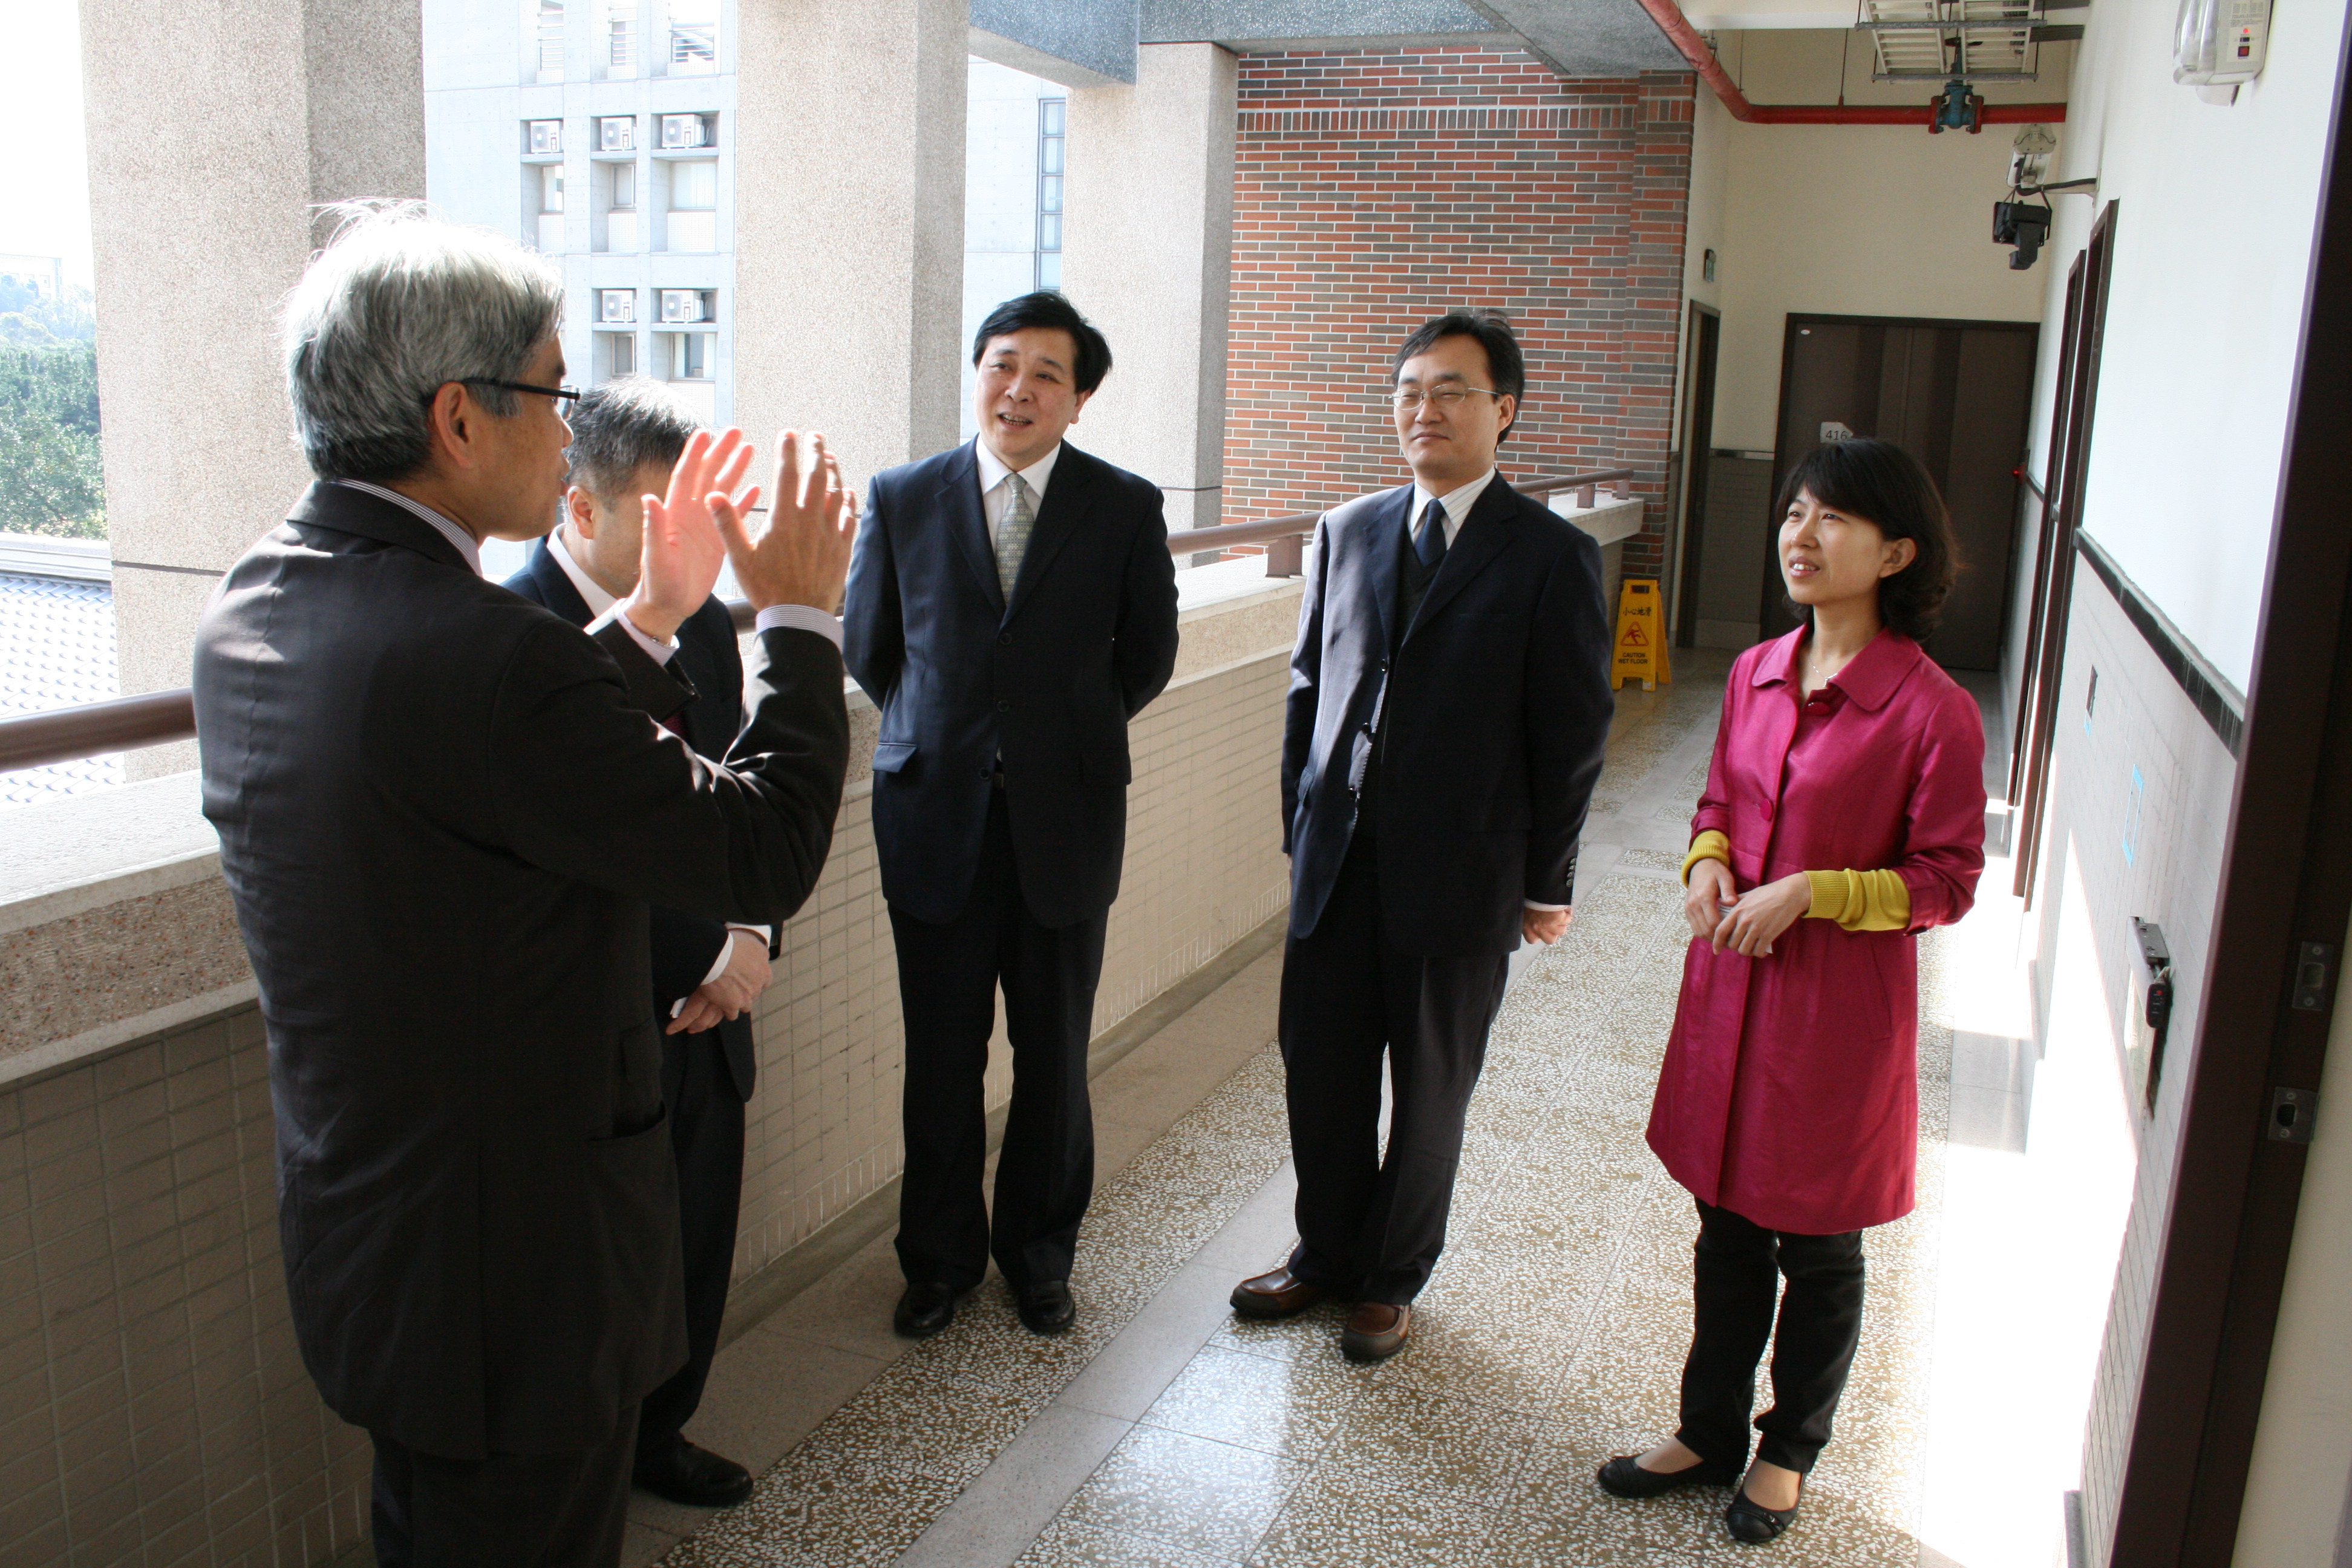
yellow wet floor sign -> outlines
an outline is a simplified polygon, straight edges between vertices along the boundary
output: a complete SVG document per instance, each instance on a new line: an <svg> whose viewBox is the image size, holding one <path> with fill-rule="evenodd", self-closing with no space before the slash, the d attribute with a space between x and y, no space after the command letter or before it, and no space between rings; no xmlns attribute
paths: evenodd
<svg viewBox="0 0 2352 1568"><path fill-rule="evenodd" d="M1630 578L1622 582L1612 662L1612 689L1630 679L1639 679L1646 691L1671 680L1668 653L1663 632L1657 581Z"/></svg>

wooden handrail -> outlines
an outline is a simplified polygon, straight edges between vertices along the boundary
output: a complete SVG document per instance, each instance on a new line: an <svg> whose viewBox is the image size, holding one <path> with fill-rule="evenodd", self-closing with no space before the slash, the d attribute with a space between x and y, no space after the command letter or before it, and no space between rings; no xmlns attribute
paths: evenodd
<svg viewBox="0 0 2352 1568"><path fill-rule="evenodd" d="M184 687L0 719L0 772L10 772L120 752L169 744L195 738L192 691ZM1257 544L1270 545L1269 575L1297 575L1304 537L1311 533L1321 513L1307 512L1171 533L1167 540L1171 553L1180 555ZM1592 505L1599 486L1611 485L1621 500L1630 494L1629 483L1638 476L1631 468L1612 468L1517 484L1514 488L1531 497L1576 489L1580 505ZM757 613L748 602L734 599L727 604L739 634L751 630Z"/></svg>

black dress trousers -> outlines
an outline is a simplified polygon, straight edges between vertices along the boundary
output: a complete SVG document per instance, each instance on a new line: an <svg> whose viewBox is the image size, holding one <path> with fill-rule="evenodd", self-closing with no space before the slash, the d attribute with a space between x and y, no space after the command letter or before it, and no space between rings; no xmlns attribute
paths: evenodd
<svg viewBox="0 0 2352 1568"><path fill-rule="evenodd" d="M1682 1380L1680 1441L1705 1459L1738 1469L1747 1462L1756 1368L1770 1342L1773 1405L1753 1423L1761 1435L1754 1458L1803 1474L1810 1472L1826 1443L1858 1344L1866 1273L1860 1231L1819 1236L1775 1231L1701 1200L1701 1229L1696 1245L1694 1336Z"/></svg>
<svg viewBox="0 0 2352 1568"><path fill-rule="evenodd" d="M906 1036L903 1121L907 1152L897 1249L906 1278L968 1289L980 1283L991 1255L1015 1290L1068 1279L1078 1228L1091 1196L1095 1145L1086 1070L1092 1014L1103 956L1108 912L1053 929L1035 921L1021 894L1003 792L992 790L977 874L966 907L952 922L929 923L891 906ZM1004 995L1014 1079L996 1180L992 1223L982 1193L987 1135L983 1082L999 985Z"/></svg>
<svg viewBox="0 0 2352 1568"><path fill-rule="evenodd" d="M374 1447L372 1503L373 1544L378 1568L607 1568L620 1563L637 1420L631 1409L594 1448L551 1454L494 1454L482 1460L460 1460L418 1452L380 1433L370 1433Z"/></svg>
<svg viewBox="0 0 2352 1568"><path fill-rule="evenodd" d="M1360 833L1351 844L1327 904L1311 934L1287 942L1279 1001L1279 1037L1286 1065L1288 1117L1298 1181L1296 1214L1301 1241L1291 1263L1294 1273L1355 1300L1402 1304L1421 1292L1442 1250L1468 1108L1507 975L1508 955L1419 956L1401 952L1382 933L1374 843ZM1384 1056L1393 1095L1385 1158L1380 1145L1381 1078Z"/></svg>
<svg viewBox="0 0 2352 1568"><path fill-rule="evenodd" d="M674 1444L698 1405L714 1358L730 1284L739 1216L745 1132L745 1105L727 1061L719 1026L697 1033L665 1037L661 1079L677 1172L688 1362L646 1396L640 1409L640 1448Z"/></svg>

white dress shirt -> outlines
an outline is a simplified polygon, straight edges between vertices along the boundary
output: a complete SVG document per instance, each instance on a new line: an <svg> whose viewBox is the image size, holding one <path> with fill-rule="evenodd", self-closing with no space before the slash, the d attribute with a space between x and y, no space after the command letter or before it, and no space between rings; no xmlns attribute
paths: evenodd
<svg viewBox="0 0 2352 1568"><path fill-rule="evenodd" d="M569 525L561 525L547 537L550 553L580 595L593 621L609 614L618 601L579 564L569 551L566 537ZM702 984L708 985L724 973L731 954L731 941L723 944ZM772 935L769 926L728 922L729 931L741 931L752 934L764 949ZM684 997L673 1005L670 1016L675 1018L684 1008Z"/></svg>
<svg viewBox="0 0 2352 1568"><path fill-rule="evenodd" d="M1418 482L1414 486L1411 528L1417 542L1426 510L1431 500L1439 500L1444 508L1447 547L1451 549L1465 521L1485 489L1496 477L1497 470L1491 467L1483 476L1440 497L1434 496Z"/></svg>
<svg viewBox="0 0 2352 1568"><path fill-rule="evenodd" d="M1013 471L992 452L984 439L975 439L983 510L992 547L995 543L1002 519L1010 500L1009 486L1004 481ZM1051 474L1062 447L1058 442L1052 450L1024 469L1018 470L1030 493L1033 520L1042 502Z"/></svg>
<svg viewBox="0 0 2352 1568"><path fill-rule="evenodd" d="M1447 546L1450 551L1466 518L1487 486L1496 479L1497 469L1490 468L1485 475L1442 496L1434 496L1418 482L1414 486L1411 528L1417 541L1428 504L1436 500L1443 507ZM1545 904L1523 899L1526 910L1545 912L1556 912L1571 906Z"/></svg>

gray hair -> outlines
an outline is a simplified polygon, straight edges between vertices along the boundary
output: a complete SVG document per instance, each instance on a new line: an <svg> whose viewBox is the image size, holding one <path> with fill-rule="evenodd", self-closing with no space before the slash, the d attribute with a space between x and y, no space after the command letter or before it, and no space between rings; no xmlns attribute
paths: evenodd
<svg viewBox="0 0 2352 1568"><path fill-rule="evenodd" d="M287 382L299 442L317 477L382 481L414 474L430 457L428 410L433 394L445 383L466 381L490 414L507 418L518 411L517 395L481 383L523 380L532 357L558 332L563 297L559 269L510 239L436 218L423 203L353 202L327 209L342 225L286 300L282 319Z"/></svg>
<svg viewBox="0 0 2352 1568"><path fill-rule="evenodd" d="M643 465L674 466L699 423L694 413L661 383L640 375L610 380L584 393L569 417L573 437L569 450L570 479L606 502L620 497Z"/></svg>

